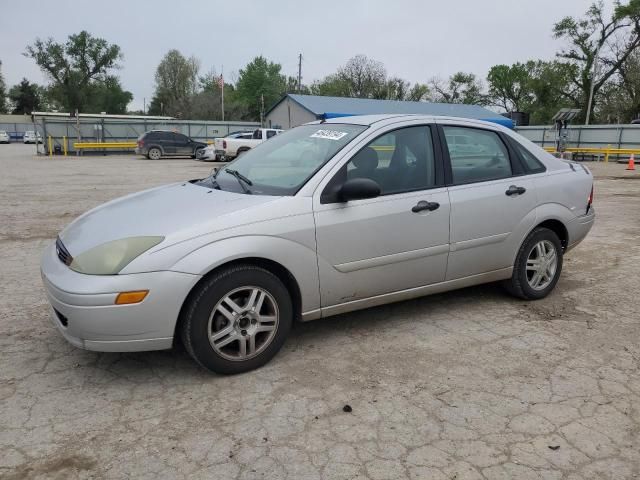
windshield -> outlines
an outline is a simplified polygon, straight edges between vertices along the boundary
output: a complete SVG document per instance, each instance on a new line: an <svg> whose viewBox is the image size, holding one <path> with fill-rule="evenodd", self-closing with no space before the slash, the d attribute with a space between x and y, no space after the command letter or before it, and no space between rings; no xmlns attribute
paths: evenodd
<svg viewBox="0 0 640 480"><path fill-rule="evenodd" d="M312 175L355 137L368 127L348 124L315 124L301 126L275 136L243 154L225 168L221 168L215 178L221 189L263 195L294 195Z"/></svg>

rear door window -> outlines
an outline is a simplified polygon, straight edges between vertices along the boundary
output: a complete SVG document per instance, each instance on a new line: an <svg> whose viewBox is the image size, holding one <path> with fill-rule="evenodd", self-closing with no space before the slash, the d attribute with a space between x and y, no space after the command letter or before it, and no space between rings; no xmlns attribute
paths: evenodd
<svg viewBox="0 0 640 480"><path fill-rule="evenodd" d="M445 141L449 154L453 179L453 184L460 184L486 181L511 177L512 173L511 164L507 147L496 132L480 129L465 127L443 126Z"/></svg>

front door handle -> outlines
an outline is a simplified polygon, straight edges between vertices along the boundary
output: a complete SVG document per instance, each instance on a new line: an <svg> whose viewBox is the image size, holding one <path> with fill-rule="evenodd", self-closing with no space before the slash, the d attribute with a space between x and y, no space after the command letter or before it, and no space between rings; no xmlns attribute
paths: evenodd
<svg viewBox="0 0 640 480"><path fill-rule="evenodd" d="M439 208L440 204L436 202L430 202L422 200L423 201L419 201L416 205L412 207L412 212L417 213L426 210L433 211Z"/></svg>
<svg viewBox="0 0 640 480"><path fill-rule="evenodd" d="M525 194L526 190L524 187L514 186L516 185L511 185L505 193L508 196Z"/></svg>

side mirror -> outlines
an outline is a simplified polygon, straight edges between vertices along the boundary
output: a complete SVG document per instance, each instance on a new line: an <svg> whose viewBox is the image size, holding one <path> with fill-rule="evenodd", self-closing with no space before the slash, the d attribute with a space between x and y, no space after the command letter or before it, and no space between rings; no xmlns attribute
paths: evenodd
<svg viewBox="0 0 640 480"><path fill-rule="evenodd" d="M380 195L381 189L378 183L371 179L367 178L353 178L345 182L340 189L339 196L342 201L346 201L371 198L374 198Z"/></svg>

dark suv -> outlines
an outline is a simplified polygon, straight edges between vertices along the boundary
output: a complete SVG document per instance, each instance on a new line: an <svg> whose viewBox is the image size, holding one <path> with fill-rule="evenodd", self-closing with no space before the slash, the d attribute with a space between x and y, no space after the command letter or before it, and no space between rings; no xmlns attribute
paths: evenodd
<svg viewBox="0 0 640 480"><path fill-rule="evenodd" d="M189 156L192 158L196 158L199 150L204 149L207 145L206 143L195 141L185 135L176 132L159 130L152 130L141 135L137 140L136 154L145 155L147 158L156 160L164 156Z"/></svg>

